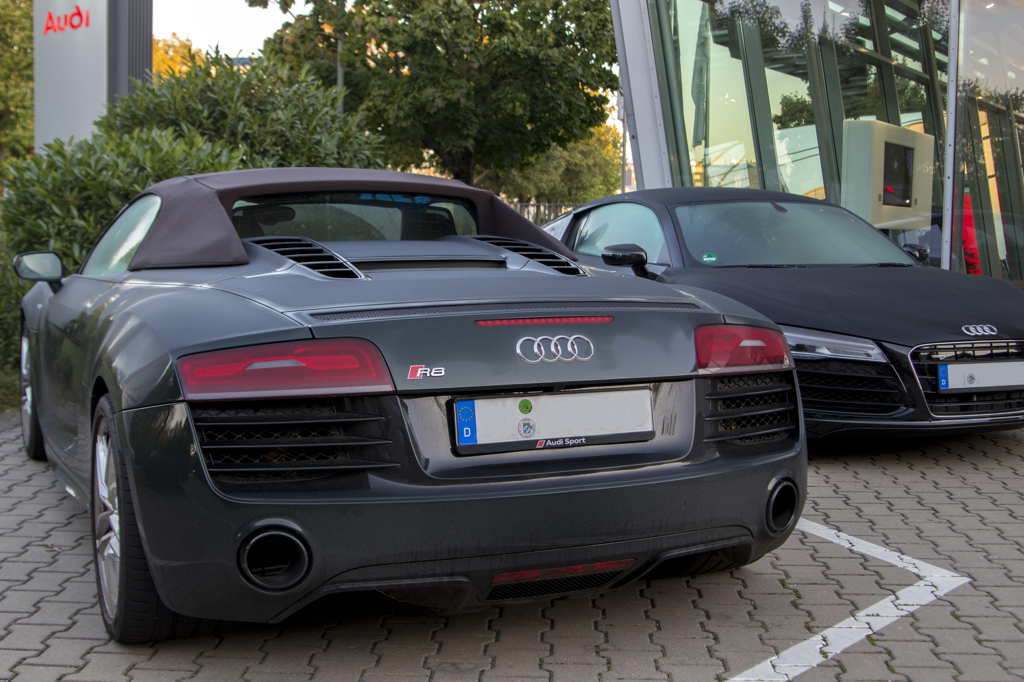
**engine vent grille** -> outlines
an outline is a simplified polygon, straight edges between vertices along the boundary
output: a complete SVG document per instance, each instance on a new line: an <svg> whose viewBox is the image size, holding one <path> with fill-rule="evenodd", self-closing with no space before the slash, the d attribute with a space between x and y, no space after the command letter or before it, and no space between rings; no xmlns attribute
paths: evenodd
<svg viewBox="0 0 1024 682"><path fill-rule="evenodd" d="M840 360L807 360L797 359L796 365L804 411L846 414L886 416L910 407L910 398L891 365L881 363Z"/></svg>
<svg viewBox="0 0 1024 682"><path fill-rule="evenodd" d="M919 347L911 353L911 359L930 411L937 416L958 416L1013 413L1024 410L1024 390L1013 390L1005 389L971 392L939 393L939 366L945 364L1024 361L1024 340L1009 341L986 341L940 344Z"/></svg>
<svg viewBox="0 0 1024 682"><path fill-rule="evenodd" d="M398 466L395 462L389 461L386 417L381 414L386 411L373 404L382 398L354 397L350 398L202 403L190 403L190 409L199 439L200 450L207 469L214 479L231 483L310 480L342 473L353 473Z"/></svg>
<svg viewBox="0 0 1024 682"><path fill-rule="evenodd" d="M612 582L616 578L621 575L623 571L611 571L605 572L520 582L499 584L492 586L486 595L485 599L491 601L498 601L533 598L546 595L552 595L597 589Z"/></svg>
<svg viewBox="0 0 1024 682"><path fill-rule="evenodd" d="M310 314L312 318L319 321L343 321L365 319L373 319L450 314L481 313L498 313L524 311L577 310L653 309L658 310L690 310L701 309L698 305L686 302L605 301L539 301L537 302L451 305L346 311L334 311Z"/></svg>
<svg viewBox="0 0 1024 682"><path fill-rule="evenodd" d="M314 241L303 237L279 236L249 238L248 241L273 251L311 270L327 277L339 279L358 279L363 278L362 274L350 263Z"/></svg>
<svg viewBox="0 0 1024 682"><path fill-rule="evenodd" d="M581 276L588 276L587 272L571 260L551 250L531 243L524 240L486 235L479 235L474 238L523 256L566 275Z"/></svg>
<svg viewBox="0 0 1024 682"><path fill-rule="evenodd" d="M744 445L768 443L796 437L799 426L796 395L791 372L769 373L715 377L710 379L710 389L706 395L709 405L706 420L706 441L725 441L733 444Z"/></svg>

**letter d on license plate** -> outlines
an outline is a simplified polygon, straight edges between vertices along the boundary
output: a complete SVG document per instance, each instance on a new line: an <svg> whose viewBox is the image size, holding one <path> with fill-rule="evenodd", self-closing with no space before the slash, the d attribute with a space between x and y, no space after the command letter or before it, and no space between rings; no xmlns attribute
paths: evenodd
<svg viewBox="0 0 1024 682"><path fill-rule="evenodd" d="M456 451L462 455L645 441L654 438L651 390L638 389L521 396L456 401L454 407Z"/></svg>

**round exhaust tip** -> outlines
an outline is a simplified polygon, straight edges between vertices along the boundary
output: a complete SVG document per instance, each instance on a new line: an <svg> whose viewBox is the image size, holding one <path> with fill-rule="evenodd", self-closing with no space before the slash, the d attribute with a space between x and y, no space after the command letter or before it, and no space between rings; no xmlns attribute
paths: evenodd
<svg viewBox="0 0 1024 682"><path fill-rule="evenodd" d="M252 583L267 590L285 590L299 583L305 576L309 567L309 554L303 542L290 532L282 530L264 530L253 535L243 544L239 558L242 574Z"/></svg>
<svg viewBox="0 0 1024 682"><path fill-rule="evenodd" d="M795 484L787 479L776 484L769 496L766 512L766 521L769 530L774 533L780 533L786 530L793 522L799 502L799 492Z"/></svg>

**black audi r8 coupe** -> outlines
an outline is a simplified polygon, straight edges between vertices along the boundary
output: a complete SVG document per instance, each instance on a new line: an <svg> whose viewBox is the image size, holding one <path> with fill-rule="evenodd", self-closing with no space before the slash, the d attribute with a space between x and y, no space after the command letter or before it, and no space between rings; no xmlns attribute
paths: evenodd
<svg viewBox="0 0 1024 682"><path fill-rule="evenodd" d="M683 188L640 191L593 201L543 227L574 250L581 263L596 269L642 275L698 295L700 289L716 292L748 305L782 326L795 361L808 432L811 437L854 431L870 434L911 435L962 433L1024 427L1024 292L1005 282L922 266L928 250L915 245L900 246L864 220L839 206L797 195L759 190L719 188Z"/></svg>
<svg viewBox="0 0 1024 682"><path fill-rule="evenodd" d="M60 483L92 511L99 604L108 630L119 642L144 641L199 632L210 619L277 622L325 594L371 590L444 611L603 590L649 574L682 575L749 563L786 541L805 500L806 453L791 356L778 326L744 306L710 292L695 296L650 282L588 275L567 249L492 195L454 181L381 171L283 169L242 171L168 179L142 192L114 219L77 272L65 276L57 253L36 251L15 257L18 275L38 282L23 299L22 422L27 454L49 460Z"/></svg>

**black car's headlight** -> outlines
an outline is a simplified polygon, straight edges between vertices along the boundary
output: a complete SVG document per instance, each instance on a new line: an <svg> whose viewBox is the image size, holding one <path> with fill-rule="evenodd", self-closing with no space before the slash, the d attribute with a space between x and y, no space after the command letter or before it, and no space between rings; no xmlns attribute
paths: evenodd
<svg viewBox="0 0 1024 682"><path fill-rule="evenodd" d="M870 340L849 336L793 327L781 326L787 340L793 358L814 360L833 359L854 360L885 363L889 361L880 348Z"/></svg>

